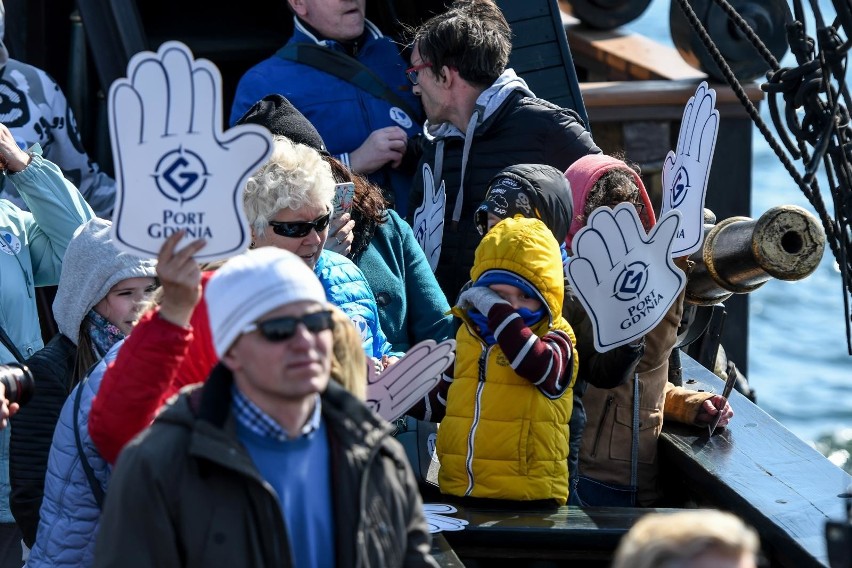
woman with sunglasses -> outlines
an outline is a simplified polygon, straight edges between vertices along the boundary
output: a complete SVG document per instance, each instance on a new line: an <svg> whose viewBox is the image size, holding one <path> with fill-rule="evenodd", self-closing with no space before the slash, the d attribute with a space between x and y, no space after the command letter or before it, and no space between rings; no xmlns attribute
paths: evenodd
<svg viewBox="0 0 852 568"><path fill-rule="evenodd" d="M384 366L395 361L400 354L388 341L379 323L379 314L375 297L362 271L350 260L341 255L323 248L327 238L335 182L329 166L316 150L302 144L295 144L285 137L275 136L273 153L268 162L248 179L243 197L244 208L251 228L253 247L273 246L295 253L312 269L323 285L329 302L340 308L355 324L362 336L366 353Z"/></svg>

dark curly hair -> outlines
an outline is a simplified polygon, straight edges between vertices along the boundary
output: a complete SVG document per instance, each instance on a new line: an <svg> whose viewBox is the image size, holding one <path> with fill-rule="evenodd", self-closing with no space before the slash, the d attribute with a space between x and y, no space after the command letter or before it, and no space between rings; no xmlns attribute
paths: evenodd
<svg viewBox="0 0 852 568"><path fill-rule="evenodd" d="M488 87L506 70L512 46L512 32L502 12L492 0L456 0L448 10L431 18L413 32L412 43L417 45L422 61L429 64L434 74L438 74L443 66L457 69L462 78L472 84L481 87Z"/></svg>
<svg viewBox="0 0 852 568"><path fill-rule="evenodd" d="M636 207L641 221L646 231L650 230L649 220L644 212L645 205L638 188L631 173L625 169L614 168L609 170L598 179L589 192L581 216L581 221L585 224L592 212L599 207L603 206L614 207L618 204L624 202L632 203ZM624 164L641 176L641 170L637 164L627 162Z"/></svg>
<svg viewBox="0 0 852 568"><path fill-rule="evenodd" d="M354 233L354 239L348 257L356 262L367 248L375 232L377 226L387 221L387 202L381 189L362 176L351 171L341 162L332 156L323 156L331 168L336 183L354 182L355 190L351 215L355 222Z"/></svg>

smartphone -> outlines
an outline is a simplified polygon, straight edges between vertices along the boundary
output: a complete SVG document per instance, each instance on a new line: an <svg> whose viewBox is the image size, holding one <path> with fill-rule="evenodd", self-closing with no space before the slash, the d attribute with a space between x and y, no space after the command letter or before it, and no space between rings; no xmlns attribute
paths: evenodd
<svg viewBox="0 0 852 568"><path fill-rule="evenodd" d="M350 211L352 207L354 199L355 185L353 182L346 182L344 183L339 183L335 185L335 192L333 200L333 217L336 218L346 212Z"/></svg>

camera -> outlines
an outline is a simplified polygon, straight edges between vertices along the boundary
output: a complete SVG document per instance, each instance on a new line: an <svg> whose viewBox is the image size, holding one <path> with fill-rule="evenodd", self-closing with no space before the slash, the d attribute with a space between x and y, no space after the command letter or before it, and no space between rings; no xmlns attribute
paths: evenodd
<svg viewBox="0 0 852 568"><path fill-rule="evenodd" d="M32 373L26 365L16 363L0 364L0 381L5 387L5 396L9 403L18 403L22 405L29 401L32 397L35 387L34 379Z"/></svg>

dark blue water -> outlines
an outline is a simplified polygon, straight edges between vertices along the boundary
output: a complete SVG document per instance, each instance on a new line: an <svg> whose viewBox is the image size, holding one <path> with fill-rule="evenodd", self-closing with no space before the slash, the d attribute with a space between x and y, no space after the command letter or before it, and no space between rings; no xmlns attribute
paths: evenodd
<svg viewBox="0 0 852 568"><path fill-rule="evenodd" d="M760 406L801 438L811 442L828 433L847 441L852 440L852 358L847 353L841 280L834 257L826 246L826 253L817 271L806 279L794 283L772 280L750 294L749 380L757 391ZM759 132L754 130L752 217L757 217L771 207L786 204L800 205L811 212L816 213L784 169ZM669 0L654 0L644 15L626 27L630 30L672 46L668 29ZM833 15L830 1L820 0L825 15ZM768 114L763 104L764 117L768 122ZM785 60L782 64L794 65L792 61Z"/></svg>

